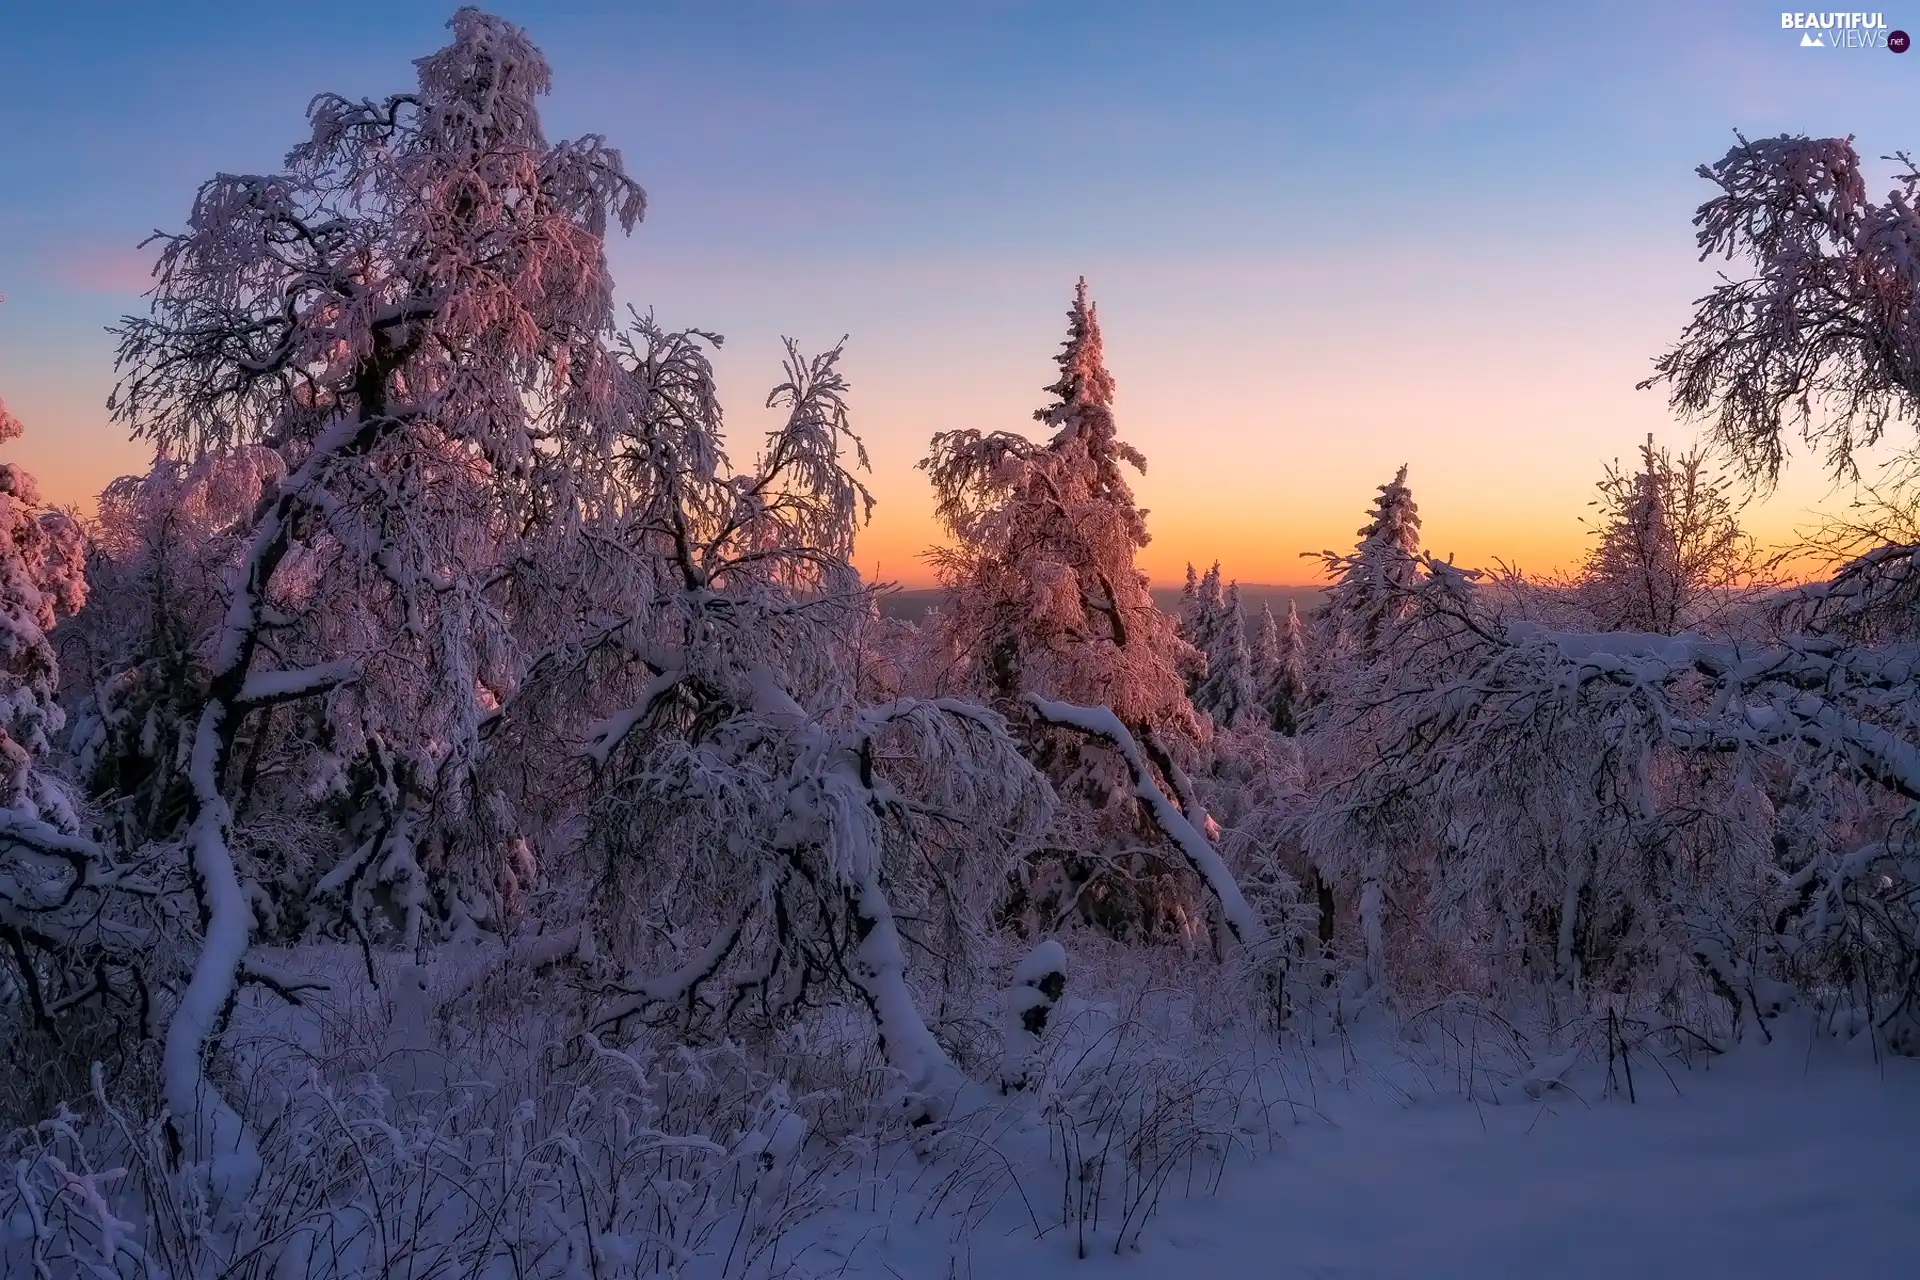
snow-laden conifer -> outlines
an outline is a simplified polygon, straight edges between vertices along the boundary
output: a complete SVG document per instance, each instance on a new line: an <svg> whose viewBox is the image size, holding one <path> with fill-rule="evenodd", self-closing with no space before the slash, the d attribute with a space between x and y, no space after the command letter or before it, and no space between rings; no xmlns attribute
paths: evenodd
<svg viewBox="0 0 1920 1280"><path fill-rule="evenodd" d="M1269 606L1263 604L1254 661L1256 696L1261 711L1274 731L1289 735L1297 731L1306 691L1306 660L1304 631L1296 605L1290 598L1284 628L1275 618Z"/></svg>
<svg viewBox="0 0 1920 1280"><path fill-rule="evenodd" d="M1246 622L1237 582L1231 582L1218 596L1205 628L1206 673L1194 692L1194 704L1222 728L1236 728L1256 713L1254 657L1246 639Z"/></svg>
<svg viewBox="0 0 1920 1280"><path fill-rule="evenodd" d="M1350 553L1323 552L1321 556L1332 579L1318 617L1326 657L1366 665L1381 659L1398 625L1408 614L1407 598L1419 580L1420 516L1407 481L1407 467L1402 465L1391 482L1381 486L1367 524L1359 530L1359 541Z"/></svg>
<svg viewBox="0 0 1920 1280"><path fill-rule="evenodd" d="M1030 753L1064 797L1052 843L1133 868L1133 887L1117 890L1117 922L1129 929L1146 917L1177 921L1187 912L1148 858L1131 854L1158 836L1137 802L1126 764L1107 747L1035 722L1028 695L1111 709L1128 729L1180 810L1206 825L1186 773L1209 730L1188 699L1188 681L1203 668L1200 652L1178 634L1178 621L1157 610L1134 556L1149 542L1146 520L1125 477L1125 467L1144 470L1145 458L1118 435L1099 319L1082 279L1077 288L1049 404L1034 415L1053 432L1043 444L1014 432L949 431L936 436L921 466L933 480L937 511L953 542L932 555L952 602L944 620L950 645L974 686L1021 727ZM1067 871L1070 878L1092 873L1083 867Z"/></svg>

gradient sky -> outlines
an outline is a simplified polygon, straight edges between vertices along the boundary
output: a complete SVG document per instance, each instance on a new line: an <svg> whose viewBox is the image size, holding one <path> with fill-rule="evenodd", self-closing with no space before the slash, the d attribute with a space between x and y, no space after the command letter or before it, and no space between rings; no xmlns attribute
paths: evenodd
<svg viewBox="0 0 1920 1280"><path fill-rule="evenodd" d="M1690 213L1710 189L1691 172L1744 133L1856 134L1863 156L1920 146L1920 130L1897 130L1920 96L1920 52L1801 49L1773 3L1535 4L883 3L697 3L495 6L528 29L555 67L549 135L606 134L651 194L649 219L612 253L622 301L728 335L719 366L738 455L750 452L786 333L817 349L847 334L856 423L871 449L880 512L859 548L861 568L913 585L928 580L919 553L938 536L917 461L935 430L1032 427L1076 275L1086 274L1102 312L1121 428L1151 463L1136 487L1156 535L1143 560L1158 582L1211 558L1247 582L1310 581L1301 552L1350 545L1376 486L1406 462L1432 550L1548 571L1577 564L1590 538L1580 522L1601 467L1651 433L1677 446L1692 438L1655 393L1633 390L1712 279L1692 251ZM29 433L9 449L57 500L84 503L113 475L141 469L146 453L106 420L113 346L103 327L138 304L150 258L134 248L145 232L182 223L197 183L217 170L268 171L303 133L302 110L316 91L377 95L411 86L410 60L442 44L449 5L331 0L326 4L15 5L0 40L0 389ZM1781 543L1835 495L1810 459L1748 518L1763 540ZM1920 32L1920 2L1886 20Z"/></svg>

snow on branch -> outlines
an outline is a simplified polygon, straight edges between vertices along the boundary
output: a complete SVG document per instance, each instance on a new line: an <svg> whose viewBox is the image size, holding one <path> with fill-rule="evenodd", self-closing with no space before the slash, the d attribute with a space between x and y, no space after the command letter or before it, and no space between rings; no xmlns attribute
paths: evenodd
<svg viewBox="0 0 1920 1280"><path fill-rule="evenodd" d="M636 728L647 721L661 701L669 696L685 675L684 668L672 666L658 673L643 689L633 706L597 722L589 730L590 739L586 753L597 766L604 766L612 753Z"/></svg>
<svg viewBox="0 0 1920 1280"><path fill-rule="evenodd" d="M1868 651L1814 637L1798 637L1763 646L1685 636L1551 632L1525 622L1508 629L1513 643L1551 654L1564 681L1584 685L1598 680L1658 695L1661 717L1674 743L1722 749L1797 740L1832 754L1862 776L1910 800L1920 800L1920 746L1872 719L1872 713L1920 700L1920 650L1908 645ZM1691 673L1711 680L1714 694L1705 716L1684 716L1667 707L1667 687Z"/></svg>
<svg viewBox="0 0 1920 1280"><path fill-rule="evenodd" d="M1850 139L1785 136L1740 141L1720 160L1697 171L1719 190L1695 215L1701 257L1722 256L1741 268L1699 301L1694 316L1644 386L1665 385L1673 409L1706 421L1713 434L1752 475L1772 482L1785 461L1784 429L1793 423L1808 443L1820 447L1836 476L1846 476L1858 451L1878 441L1893 420L1911 420L1920 375L1911 316L1920 276L1912 246L1920 227L1910 196L1919 177L1904 156L1896 180L1908 189L1878 203L1868 199L1859 158Z"/></svg>
<svg viewBox="0 0 1920 1280"><path fill-rule="evenodd" d="M306 667L252 673L246 679L235 701L236 709L248 710L275 705L325 693L356 680L360 674L360 665L352 660L339 660Z"/></svg>
<svg viewBox="0 0 1920 1280"><path fill-rule="evenodd" d="M1138 742L1112 711L1103 707L1085 707L1028 695L1027 702L1044 722L1104 740L1121 756L1128 770L1137 797L1217 898L1229 929L1241 944L1255 947L1267 941L1267 928L1246 900L1235 878L1213 846L1154 782Z"/></svg>
<svg viewBox="0 0 1920 1280"><path fill-rule="evenodd" d="M660 977L637 979L623 988L622 998L600 1015L596 1025L603 1027L616 1024L655 1006L674 1005L693 1000L698 988L718 971L738 943L758 901L750 901L707 945L671 973Z"/></svg>
<svg viewBox="0 0 1920 1280"><path fill-rule="evenodd" d="M96 862L104 859L103 851L96 843L81 836L66 832L11 808L0 808L0 841L12 841L42 853L65 858Z"/></svg>

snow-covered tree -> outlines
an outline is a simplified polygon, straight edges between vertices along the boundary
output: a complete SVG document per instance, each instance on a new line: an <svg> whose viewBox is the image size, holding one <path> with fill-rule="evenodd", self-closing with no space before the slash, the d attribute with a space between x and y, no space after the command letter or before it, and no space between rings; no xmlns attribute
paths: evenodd
<svg viewBox="0 0 1920 1280"><path fill-rule="evenodd" d="M89 790L114 817L120 842L129 846L177 831L187 800L186 766L205 677L206 649L225 612L224 582L243 550L258 502L286 472L280 455L262 446L245 446L208 454L190 467L163 457L146 475L119 477L102 492L93 526L87 573L90 605L60 629L67 700L73 711L70 747ZM258 743L260 717L248 736Z"/></svg>
<svg viewBox="0 0 1920 1280"><path fill-rule="evenodd" d="M64 714L54 699L59 681L58 664L47 635L59 614L75 612L85 599L84 542L79 526L68 514L42 505L35 479L13 463L0 464L0 608L4 608L4 646L0 653L0 788L7 811L33 819L71 819L64 798L34 766L64 724ZM18 437L24 428L0 403L0 444Z"/></svg>
<svg viewBox="0 0 1920 1280"><path fill-rule="evenodd" d="M1859 158L1849 139L1783 136L1741 141L1720 160L1697 171L1720 190L1694 217L1701 257L1720 256L1750 268L1745 277L1725 280L1703 299L1675 346L1657 361L1655 375L1643 386L1665 385L1677 410L1707 419L1714 437L1754 476L1773 480L1784 462L1788 427L1795 426L1838 476L1852 475L1858 451L1879 440L1893 420L1920 421L1913 398L1920 389L1920 333L1911 321L1919 276L1912 246L1920 236L1920 215L1913 206L1920 175L1903 154L1897 189L1882 204L1869 199Z"/></svg>
<svg viewBox="0 0 1920 1280"><path fill-rule="evenodd" d="M1911 612L1912 545L1891 526L1846 542L1856 556L1828 580L1777 597L1770 619L1714 616L1748 564L1727 491L1707 474L1698 452L1677 462L1649 447L1638 472L1609 475L1601 543L1576 590L1556 605L1426 557L1392 584L1390 616L1401 659L1372 665L1364 697L1324 722L1315 741L1322 787L1313 821L1332 865L1364 835L1394 854L1357 865L1369 962L1397 945L1410 970L1469 959L1504 986L1527 974L1579 999L1599 987L1623 996L1651 985L1666 1008L1692 1007L1690 989L1717 995L1733 1024L1759 1027L1796 997L1874 1024L1890 1046L1914 1048L1920 920L1912 910L1916 763ZM1762 479L1778 472L1789 419L1841 470L1894 419L1915 416L1910 316L1918 285L1906 247L1913 218L1903 194L1878 207L1865 200L1850 145L1783 138L1742 145L1702 173L1722 189L1699 213L1701 249L1752 261L1754 276L1715 289L1658 370L1679 409L1709 418L1720 443ZM1567 624L1573 602L1619 631L1588 632ZM1392 911L1369 914L1364 897L1373 884Z"/></svg>
<svg viewBox="0 0 1920 1280"><path fill-rule="evenodd" d="M1306 692L1306 656L1304 632L1295 602L1289 599L1284 627L1275 618L1269 606L1263 604L1255 657L1256 700L1273 730L1290 736L1297 732Z"/></svg>
<svg viewBox="0 0 1920 1280"><path fill-rule="evenodd" d="M249 442L273 449L287 466L259 510L231 575L225 617L212 641L190 749L183 843L206 925L191 977L174 1002L163 1051L164 1086L179 1139L194 1158L215 1160L215 1199L249 1182L257 1163L243 1122L206 1079L203 1062L209 1039L243 972L253 927L246 868L236 864L227 768L245 721L277 705L337 694L386 651L450 641L433 659L453 704L441 708L458 752L488 697L471 650L481 584L453 572L474 522L519 523L553 513L557 466L589 445L611 378L600 353L612 299L602 242L610 221L632 227L645 199L600 138L550 144L541 130L536 101L551 85L546 62L518 28L469 8L452 18L453 43L418 62L418 87L377 102L322 95L310 106L311 134L277 175L219 175L200 188L185 232L162 236L150 313L122 325L115 414L165 455L190 461ZM335 581L358 587L378 575L386 608L346 629L359 632L345 652L314 653L286 666L272 635L287 621L329 602ZM474 513L458 526L435 518L456 502Z"/></svg>
<svg viewBox="0 0 1920 1280"><path fill-rule="evenodd" d="M626 971L604 1020L777 1028L823 999L853 996L868 1008L915 1117L936 1119L961 1077L926 1017L907 975L909 946L964 970L1012 863L1045 819L1048 794L993 711L951 698L859 700L858 637L873 600L848 561L871 499L842 456L866 459L849 425L839 348L809 359L790 344L787 377L768 400L787 414L749 467L729 464L704 333L669 333L642 319L622 338L611 417L625 502L590 543L606 573L580 583L576 635L538 660L495 733L534 758L571 753L589 766L575 858L591 891L589 916L575 931L596 955L606 944Z"/></svg>
<svg viewBox="0 0 1920 1280"><path fill-rule="evenodd" d="M1113 710L1183 812L1201 820L1185 771L1208 730L1188 700L1187 679L1203 659L1152 602L1147 578L1134 561L1150 535L1122 468L1144 470L1145 459L1118 436L1112 405L1115 384L1104 365L1100 324L1082 279L1076 290L1051 402L1034 416L1054 432L1044 444L1016 433L941 432L921 466L933 479L937 510L954 543L932 554L952 603L945 618L951 649L979 689L1020 728L1033 756L1065 798L1054 842L1069 863L1090 857L1123 868L1134 884L1119 919L1159 914L1171 900L1154 863L1167 863L1163 852L1146 851L1165 840L1144 817L1124 760L1103 742L1038 721L1027 695Z"/></svg>
<svg viewBox="0 0 1920 1280"><path fill-rule="evenodd" d="M1420 669L1445 669L1446 645L1430 646L1413 603L1431 565L1420 550L1420 517L1402 467L1378 495L1353 551L1320 555L1332 580L1314 617L1315 663L1309 668L1307 772L1314 805L1304 819L1305 878L1321 903L1321 939L1329 942L1336 917L1349 911L1358 929L1363 958L1359 973L1369 985L1386 977L1390 906L1419 896L1433 855L1417 811L1403 804L1353 805L1342 783L1398 733L1399 704L1391 692Z"/></svg>
<svg viewBox="0 0 1920 1280"><path fill-rule="evenodd" d="M97 841L64 783L47 765L65 720L56 698L61 672L48 632L85 602L84 543L80 526L69 514L44 506L33 477L11 462L0 462L0 956L0 1056L11 1082L0 1094L0 1118L18 1120L11 1108L34 1101L21 1096L43 1086L72 1087L75 1079L48 1080L56 1067L54 1052L76 1016L134 996L132 968L150 944L108 901L119 892L152 892ZM20 436L23 427L0 402L0 444Z"/></svg>
<svg viewBox="0 0 1920 1280"><path fill-rule="evenodd" d="M1411 680L1401 694L1407 714L1347 801L1423 809L1448 853L1433 864L1430 901L1436 923L1490 929L1482 944L1569 986L1598 980L1616 986L1656 972L1669 987L1697 971L1740 1021L1763 1023L1791 994L1783 980L1814 998L1844 972L1869 985L1844 998L1874 1005L1889 1042L1913 1045L1911 961L1920 951L1920 922L1909 906L1913 856L1909 819L1920 781L1911 657L1903 647L1864 649L1819 631L1757 639L1553 631L1488 615L1456 576L1436 572L1417 604L1432 631L1451 627L1459 641L1453 674ZM1832 582L1808 593L1809 602L1828 603ZM1880 892L1862 892L1861 876L1879 875Z"/></svg>
<svg viewBox="0 0 1920 1280"><path fill-rule="evenodd" d="M1204 574L1196 575L1194 565L1188 564L1177 634L1204 657L1209 654L1214 632L1218 625L1222 596L1220 565L1216 560ZM1196 672L1192 679L1195 683L1205 672Z"/></svg>
<svg viewBox="0 0 1920 1280"><path fill-rule="evenodd" d="M1137 506L1122 467L1145 470L1145 457L1118 437L1112 406L1115 383L1105 367L1099 318L1082 279L1077 287L1051 402L1034 416L1054 432L1044 445L1018 433L941 432L921 466L933 478L938 514L956 543L934 553L934 562L953 599L948 621L958 646L994 697L1012 704L1026 691L1111 707L1127 723L1154 740L1148 750L1161 753L1164 743L1196 742L1202 733L1185 695L1184 676L1198 656L1154 605L1134 555L1149 542L1144 512Z"/></svg>
<svg viewBox="0 0 1920 1280"><path fill-rule="evenodd" d="M1196 708L1210 716L1216 725L1230 730L1247 720L1255 711L1254 666L1252 652L1247 644L1245 619L1237 582L1228 583L1224 591L1219 590L1218 564L1214 565L1202 586L1196 610L1198 616L1191 640L1206 658L1206 672L1196 683L1192 699Z"/></svg>
<svg viewBox="0 0 1920 1280"><path fill-rule="evenodd" d="M1380 488L1368 523L1359 530L1359 542L1350 553L1320 553L1332 580L1316 619L1324 658L1366 666L1380 659L1399 623L1409 614L1406 602L1420 578L1420 520L1416 503L1406 483L1407 467L1401 466L1393 480Z"/></svg>
<svg viewBox="0 0 1920 1280"><path fill-rule="evenodd" d="M1711 474L1703 451L1696 448L1677 459L1667 450L1656 449L1649 435L1637 472L1611 467L1600 483L1598 538L1578 580L1579 595L1603 627L1674 634L1697 626L1732 602L1734 591L1752 577L1754 555L1736 520L1734 504L1725 484Z"/></svg>

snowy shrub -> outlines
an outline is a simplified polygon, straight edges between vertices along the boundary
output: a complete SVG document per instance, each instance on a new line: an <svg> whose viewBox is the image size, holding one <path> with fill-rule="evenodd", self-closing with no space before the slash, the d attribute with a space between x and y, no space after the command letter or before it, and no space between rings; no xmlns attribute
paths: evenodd
<svg viewBox="0 0 1920 1280"><path fill-rule="evenodd" d="M1003 999L1002 1018L1003 1062L1001 1076L1002 1092L1023 1089L1031 1076L1032 1063L1053 1012L1066 988L1068 957L1058 941L1049 938L1035 946L1017 965Z"/></svg>
<svg viewBox="0 0 1920 1280"><path fill-rule="evenodd" d="M805 1106L725 1050L613 1049L589 1035L550 1048L512 1074L447 1072L443 1086L403 1100L379 1072L295 1085L261 1128L262 1163L254 1195L241 1222L216 1230L206 1167L176 1164L162 1128L120 1114L98 1086L93 1103L106 1128L66 1113L10 1136L5 1153L15 1172L0 1199L0 1264L33 1277L84 1274L176 1280L212 1275L274 1277L361 1274L507 1274L532 1277L749 1276L778 1272L782 1234L821 1205L823 1164L801 1157L810 1129Z"/></svg>

